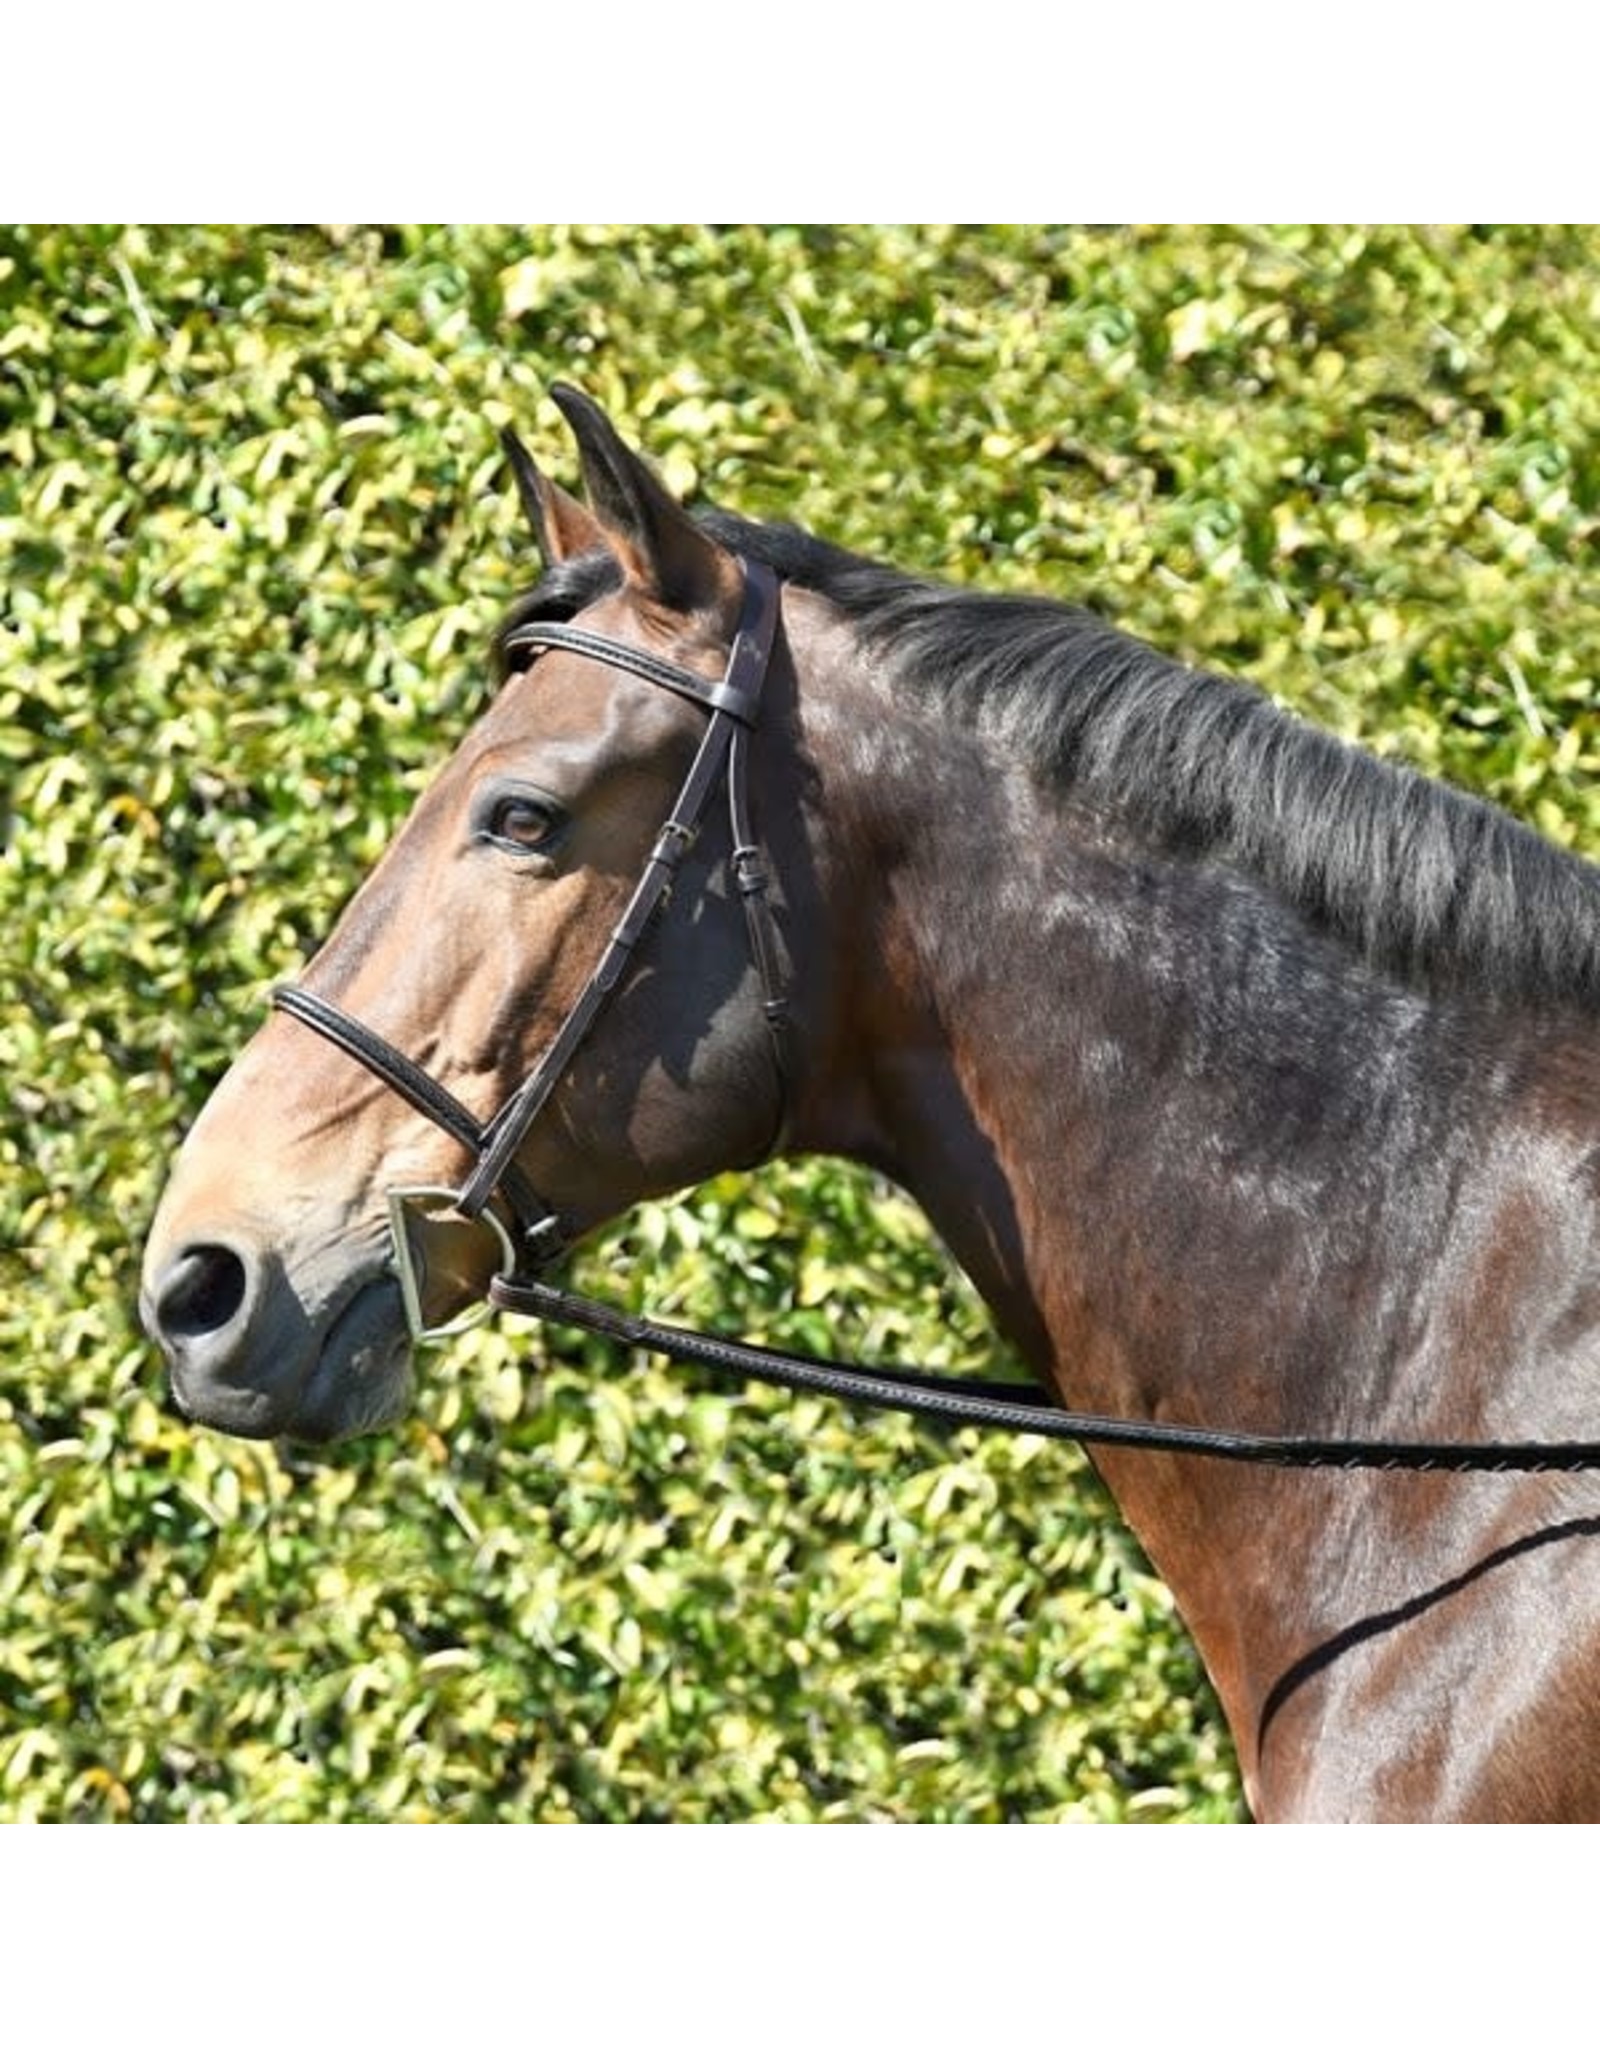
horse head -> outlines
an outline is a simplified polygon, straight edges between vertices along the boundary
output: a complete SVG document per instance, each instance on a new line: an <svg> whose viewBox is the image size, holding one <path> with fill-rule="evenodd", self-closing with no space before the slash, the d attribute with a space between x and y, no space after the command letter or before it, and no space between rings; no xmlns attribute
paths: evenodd
<svg viewBox="0 0 1600 2048"><path fill-rule="evenodd" d="M577 438L589 505L568 496L508 437L514 475L546 566L542 581L514 610L497 639L498 689L304 973L220 1083L184 1143L148 1240L141 1307L189 1416L236 1433L327 1439L386 1424L409 1402L414 1335L480 1300L490 1275L538 1259L639 1200L768 1155L783 1123L782 1016L787 947L749 820L787 837L795 806L748 744L752 726L784 717L775 579L745 566L693 521L589 399L564 386L553 393ZM670 894L670 944L655 928Z"/></svg>

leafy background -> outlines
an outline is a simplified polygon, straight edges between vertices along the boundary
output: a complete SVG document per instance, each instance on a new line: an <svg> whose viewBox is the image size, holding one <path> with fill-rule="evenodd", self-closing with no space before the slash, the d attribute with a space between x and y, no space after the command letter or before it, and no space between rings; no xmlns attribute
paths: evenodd
<svg viewBox="0 0 1600 2048"><path fill-rule="evenodd" d="M0 1074L0 1815L52 1819L566 1818L1233 1819L1242 1813L1227 1736L1170 1604L1080 1457L1036 1440L950 1437L758 1391L734 1397L586 1340L479 1331L432 1358L415 1416L387 1436L317 1454L233 1443L180 1425L134 1318L138 1249L169 1155L278 976L293 972L482 700L486 634L530 568L496 453L496 427L514 419L559 475L572 468L545 385L581 381L650 449L674 485L951 578L1088 600L1173 652L1244 674L1333 729L1491 795L1567 845L1600 845L1593 542L1600 464L1600 238L1582 229L334 229L0 231ZM860 1172L816 1161L720 1181L631 1216L577 1263L580 1282L616 1300L805 1344L1003 1370L981 1310L902 1196Z"/></svg>

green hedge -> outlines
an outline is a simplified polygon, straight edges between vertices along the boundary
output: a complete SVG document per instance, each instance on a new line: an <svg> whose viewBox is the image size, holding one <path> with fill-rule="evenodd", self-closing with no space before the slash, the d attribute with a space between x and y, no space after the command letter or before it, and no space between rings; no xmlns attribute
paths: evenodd
<svg viewBox="0 0 1600 2048"><path fill-rule="evenodd" d="M478 1332L430 1360L416 1415L388 1436L316 1455L227 1442L178 1423L134 1315L139 1240L176 1142L280 975L292 972L482 700L486 633L531 569L496 454L496 427L514 419L558 475L572 468L545 385L566 376L606 403L680 487L957 580L1086 598L1172 651L1248 674L1316 719L1495 796L1565 843L1600 845L1592 563L1600 445L1596 235L1584 230L0 230L0 946L0 1816L63 1818L1232 1818L1241 1810L1227 1738L1170 1603L1077 1454L1029 1439L953 1438L758 1392L736 1398L593 1343ZM714 1184L630 1217L580 1262L579 1279L629 1305L736 1321L779 1340L1003 1371L982 1312L904 1198L854 1170L812 1164Z"/></svg>

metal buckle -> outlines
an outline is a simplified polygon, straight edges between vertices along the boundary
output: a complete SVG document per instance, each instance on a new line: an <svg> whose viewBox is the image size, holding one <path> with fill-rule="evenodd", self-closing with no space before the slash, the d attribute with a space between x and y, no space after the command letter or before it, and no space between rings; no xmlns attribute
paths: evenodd
<svg viewBox="0 0 1600 2048"><path fill-rule="evenodd" d="M486 1294L445 1323L429 1324L424 1293L428 1283L427 1239L445 1232L486 1230L499 1248L499 1266L493 1277L509 1279L517 1268L516 1250L507 1229L490 1207L469 1219L457 1208L461 1190L443 1185L421 1184L391 1188L386 1197L390 1220L392 1259L413 1341L419 1344L441 1342L477 1325L493 1310Z"/></svg>

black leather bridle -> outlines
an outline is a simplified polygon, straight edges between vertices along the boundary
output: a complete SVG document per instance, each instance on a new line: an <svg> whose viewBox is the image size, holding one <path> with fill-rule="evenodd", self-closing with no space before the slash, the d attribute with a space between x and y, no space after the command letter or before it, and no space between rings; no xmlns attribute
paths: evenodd
<svg viewBox="0 0 1600 2048"><path fill-rule="evenodd" d="M612 997L694 841L719 781L725 782L731 835L730 868L744 912L783 1096L789 1081L787 978L770 902L767 862L752 829L747 758L779 621L779 583L772 569L757 561L741 561L743 592L739 622L723 676L715 683L639 648L567 623L531 620L504 642L508 657L556 648L590 658L682 696L709 712L707 727L670 815L659 831L633 895L582 991L541 1059L486 1124L414 1060L338 1006L304 988L288 984L272 991L272 1004L325 1037L455 1138L474 1159L463 1185L394 1188L389 1193L395 1264L412 1332L419 1340L450 1335L465 1319L429 1327L409 1230L439 1215L489 1228L501 1248L501 1268L475 1312L497 1307L582 1329L730 1375L911 1413L934 1422L1006 1428L1112 1448L1150 1449L1273 1466L1517 1473L1600 1469L1600 1444L1589 1442L1464 1442L1328 1439L1248 1434L1069 1411L1035 1382L971 1382L950 1374L906 1368L889 1371L809 1358L635 1317L548 1284L540 1274L571 1242L567 1225L528 1182L515 1156ZM494 1211L497 1201L509 1212L510 1230Z"/></svg>
<svg viewBox="0 0 1600 2048"><path fill-rule="evenodd" d="M447 1336L461 1325L428 1326L406 1223L422 1209L443 1204L459 1219L488 1226L501 1244L501 1279L521 1279L559 1257L571 1240L565 1221L529 1182L516 1160L529 1132L598 1022L693 844L719 782L725 786L730 830L730 871L743 911L783 1096L788 1072L786 975L770 902L768 864L754 833L748 791L748 738L758 719L780 613L779 581L769 566L741 560L743 600L723 676L715 682L639 647L563 622L534 620L512 631L503 647L508 660L552 648L579 654L686 698L709 712L707 727L670 813L658 834L633 893L587 981L542 1057L487 1124L407 1054L328 999L297 985L274 989L272 1004L334 1043L458 1141L474 1159L461 1187L429 1186L392 1189L389 1196L396 1265L414 1337ZM509 1232L491 1206L498 1199L512 1219Z"/></svg>

